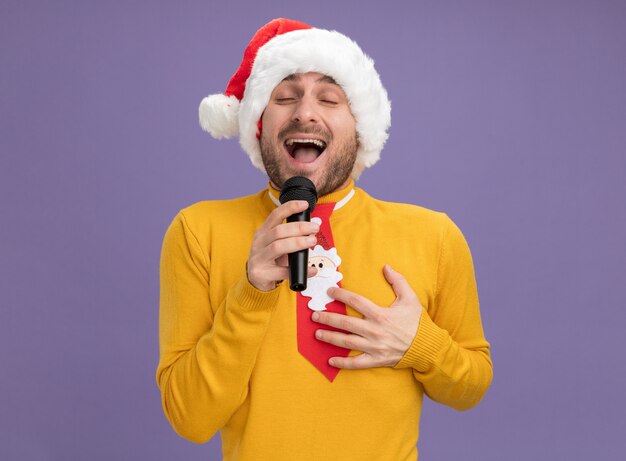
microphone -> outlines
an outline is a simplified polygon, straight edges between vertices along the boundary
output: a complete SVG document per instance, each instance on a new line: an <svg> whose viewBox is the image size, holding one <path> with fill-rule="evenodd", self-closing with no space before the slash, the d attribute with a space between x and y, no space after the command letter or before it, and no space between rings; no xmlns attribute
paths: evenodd
<svg viewBox="0 0 626 461"><path fill-rule="evenodd" d="M314 184L308 178L301 176L296 176L286 180L282 187L279 198L280 203L283 204L292 200L306 200L309 204L309 208L299 213L295 213L287 218L287 222L310 221L310 215L315 207L317 200L317 192ZM297 292L305 290L307 286L307 275L308 257L309 249L307 249L288 254L288 258L290 274L290 289Z"/></svg>

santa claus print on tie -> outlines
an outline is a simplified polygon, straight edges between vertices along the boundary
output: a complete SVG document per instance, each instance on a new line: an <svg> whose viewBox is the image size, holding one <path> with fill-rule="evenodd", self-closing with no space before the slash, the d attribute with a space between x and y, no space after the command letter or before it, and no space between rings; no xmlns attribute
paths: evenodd
<svg viewBox="0 0 626 461"><path fill-rule="evenodd" d="M317 271L316 275L307 280L307 288L302 293L302 295L311 298L307 304L310 309L316 311L322 311L326 310L326 305L334 300L327 294L327 290L332 287L338 287L338 283L344 276L337 270L341 263L341 259L337 253L336 247L325 249L320 245L316 245L309 253L309 266L316 267ZM313 217L310 222L317 222L321 228L322 221L319 217Z"/></svg>

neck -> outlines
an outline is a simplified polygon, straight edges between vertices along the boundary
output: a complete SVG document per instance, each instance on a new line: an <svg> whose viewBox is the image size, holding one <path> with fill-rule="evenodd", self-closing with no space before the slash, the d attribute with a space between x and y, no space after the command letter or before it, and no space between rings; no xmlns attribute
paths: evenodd
<svg viewBox="0 0 626 461"><path fill-rule="evenodd" d="M318 198L318 203L335 203L339 202L347 196L354 188L354 182L352 179L348 179L343 185L332 192ZM276 203L280 195L280 190L274 183L270 181L269 184L269 192L272 197L274 202Z"/></svg>
<svg viewBox="0 0 626 461"><path fill-rule="evenodd" d="M344 182L344 183L339 186L332 191L324 195L331 195L342 190L346 188L350 185L352 184L352 187L354 187L354 181L350 175ZM269 183L269 185L274 189L280 191L281 187L280 189L270 178Z"/></svg>

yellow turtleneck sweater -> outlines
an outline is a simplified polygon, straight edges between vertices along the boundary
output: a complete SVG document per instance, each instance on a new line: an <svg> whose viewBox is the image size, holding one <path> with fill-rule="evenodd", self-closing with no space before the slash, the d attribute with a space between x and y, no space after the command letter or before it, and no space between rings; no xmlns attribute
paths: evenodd
<svg viewBox="0 0 626 461"><path fill-rule="evenodd" d="M261 292L247 282L245 266L254 232L276 206L268 194L279 195L271 187L255 195L232 200L199 202L178 212L164 236L160 266L160 360L156 374L165 414L177 433L193 442L205 442L220 430L225 461L337 461L417 460L416 446L423 393L436 401L463 411L478 403L491 383L492 369L488 343L483 335L471 255L461 232L445 214L410 205L377 201L358 188L344 206L332 213L330 221L336 247L341 257L342 287L365 296L380 306L390 306L396 297L381 270L386 263L405 276L424 307L416 337L403 358L393 369L341 370L332 383L298 353L296 333L296 297L285 282L270 292ZM352 183L346 188L321 198L319 203L339 202L355 187ZM348 315L360 315L348 307Z"/></svg>

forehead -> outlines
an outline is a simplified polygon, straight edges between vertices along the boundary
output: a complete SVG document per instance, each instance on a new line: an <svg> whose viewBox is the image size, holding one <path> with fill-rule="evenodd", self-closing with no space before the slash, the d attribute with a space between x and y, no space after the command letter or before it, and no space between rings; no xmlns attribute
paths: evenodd
<svg viewBox="0 0 626 461"><path fill-rule="evenodd" d="M308 72L306 73L297 73L291 74L284 78L275 88L283 87L289 85L303 86L306 85L325 85L323 86L331 85L345 94L342 87L337 83L333 77L316 72Z"/></svg>
<svg viewBox="0 0 626 461"><path fill-rule="evenodd" d="M327 83L339 86L333 77L323 74L315 72L310 72L306 73L298 73L290 74L281 81L294 82L300 82L306 80L310 80L316 83Z"/></svg>

